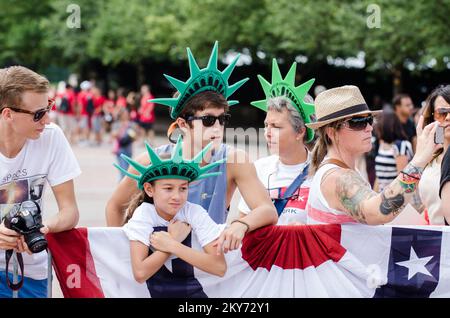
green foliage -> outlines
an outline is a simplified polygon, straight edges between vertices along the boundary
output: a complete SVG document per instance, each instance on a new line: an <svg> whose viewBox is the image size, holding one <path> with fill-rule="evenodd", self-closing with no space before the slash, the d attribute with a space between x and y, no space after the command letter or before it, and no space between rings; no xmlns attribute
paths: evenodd
<svg viewBox="0 0 450 318"><path fill-rule="evenodd" d="M363 49L366 53L366 58L370 67L376 69L385 69L389 71L402 68L405 62L421 63L427 47L427 39L424 31L426 28L427 20L422 15L422 10L425 2L413 2L405 0L398 0L394 1L384 0L377 3L380 7L381 11L381 28L364 29L364 42ZM365 1L369 4L369 0Z"/></svg>
<svg viewBox="0 0 450 318"><path fill-rule="evenodd" d="M0 3L0 63L5 62L12 64L25 64L34 67L38 67L46 63L48 56L48 52L43 45L43 27L42 18L52 13L49 0L32 0L24 1L2 0Z"/></svg>
<svg viewBox="0 0 450 318"><path fill-rule="evenodd" d="M106 1L102 0L93 1L83 0L77 0L76 3L80 8L80 28L69 28L67 22L71 15L71 12L67 12L70 4L75 3L71 0L60 0L56 1L52 1L53 14L48 15L42 22L45 27L45 36L42 44L52 52L51 59L47 63L56 64L68 67L75 71L88 62L90 58L96 58L97 56L89 55L87 51L88 45L97 22L97 18L102 7Z"/></svg>
<svg viewBox="0 0 450 318"><path fill-rule="evenodd" d="M141 64L145 59L181 61L186 59L185 47L190 46L200 64L205 64L212 44L217 39L220 43L220 52L248 50L254 60L261 62L256 56L259 50L267 55L263 62L268 64L272 56L292 62L299 54L307 56L310 63L323 63L329 57L352 57L364 50L367 69L391 73L413 63L419 71L431 66L437 70L446 68L450 58L450 37L448 18L450 14L450 0L422 1L396 0L378 0L375 4L380 8L380 28L370 28L367 23L373 16L373 12L367 10L374 1L326 0L321 1L303 0L141 0L76 0L81 10L81 28L69 28L66 22L71 13L66 10L72 0L23 0L19 1L1 0L0 5L0 65L6 63L18 63L43 68L50 64L69 67L75 71L91 60L99 60L103 64L113 66L123 62Z"/></svg>

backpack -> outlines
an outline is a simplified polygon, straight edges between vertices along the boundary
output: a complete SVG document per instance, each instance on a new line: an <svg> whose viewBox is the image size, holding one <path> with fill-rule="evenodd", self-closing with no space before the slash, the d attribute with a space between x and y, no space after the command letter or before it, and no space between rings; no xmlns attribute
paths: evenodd
<svg viewBox="0 0 450 318"><path fill-rule="evenodd" d="M70 104L68 99L66 98L68 97L62 97L59 107L59 110L64 113L66 113L70 111Z"/></svg>
<svg viewBox="0 0 450 318"><path fill-rule="evenodd" d="M93 97L88 97L87 102L86 110L89 115L92 115L95 109L94 102L92 98Z"/></svg>

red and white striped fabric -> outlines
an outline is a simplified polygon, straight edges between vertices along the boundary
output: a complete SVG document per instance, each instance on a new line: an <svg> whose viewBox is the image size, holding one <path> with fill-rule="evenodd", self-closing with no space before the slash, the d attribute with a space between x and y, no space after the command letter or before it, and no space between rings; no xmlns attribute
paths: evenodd
<svg viewBox="0 0 450 318"><path fill-rule="evenodd" d="M226 276L220 278L193 268L192 273L195 282L188 284L177 276L177 272L181 271L179 263L173 263L172 268L163 268L165 280L159 277L140 285L134 280L130 263L129 241L121 228L81 228L66 232L48 235L49 246L53 257L53 265L65 297L163 297L180 296L172 293L177 284L187 284L181 289L189 295L189 288L194 285L207 297L397 297L437 297L450 295L450 276L449 229L442 227L410 227L368 226L357 224L337 225L270 226L247 234L241 249L226 254L228 268ZM182 268L184 274L190 270Z"/></svg>

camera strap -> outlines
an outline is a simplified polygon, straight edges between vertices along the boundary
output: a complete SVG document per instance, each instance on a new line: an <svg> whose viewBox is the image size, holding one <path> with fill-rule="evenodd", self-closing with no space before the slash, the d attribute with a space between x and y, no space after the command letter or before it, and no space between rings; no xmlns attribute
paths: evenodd
<svg viewBox="0 0 450 318"><path fill-rule="evenodd" d="M16 284L12 283L9 278L8 272L9 266L10 261L13 254L13 250L11 249L12 250L7 250L5 251L6 271L6 279L8 287L14 291L15 291L19 290L22 286L24 281L24 269L23 258L21 253L16 253L17 257L17 260L19 265L21 278L19 282Z"/></svg>

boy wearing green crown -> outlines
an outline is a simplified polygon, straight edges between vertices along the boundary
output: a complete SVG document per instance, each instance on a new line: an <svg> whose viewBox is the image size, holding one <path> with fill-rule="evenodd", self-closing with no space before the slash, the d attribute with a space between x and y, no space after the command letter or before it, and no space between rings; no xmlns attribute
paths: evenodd
<svg viewBox="0 0 450 318"><path fill-rule="evenodd" d="M212 145L208 144L193 160L184 160L182 154L182 144L180 136L169 160L163 160L146 144L148 154L152 163L148 166L144 166L124 155L121 156L141 174L133 174L116 165L118 169L131 178L136 180L141 193L131 202L128 210L130 218L129 222L124 226L124 230L130 241L132 269L135 279L140 283L146 282L150 293L152 297L207 297L191 270L178 270L170 273L165 269L171 267L173 258L178 256L177 269L189 267L186 263L217 276L224 276L227 268L223 254L216 255L215 244L224 227L216 224L200 205L187 202L188 192L188 184L193 181L212 177L222 174L218 172L208 172L223 163L224 159L199 167L203 157ZM200 244L203 250L192 249L193 242L190 235L191 229L193 235Z"/></svg>
<svg viewBox="0 0 450 318"><path fill-rule="evenodd" d="M305 145L313 140L314 131L305 127L305 123L313 122L314 110L314 104L306 103L304 99L315 80L313 79L295 88L296 63L294 62L285 78L283 79L275 59L273 59L272 70L272 84L265 80L262 76L258 76L267 99L252 102L252 105L268 113L264 121L265 131L264 135L271 155L254 161L255 167L259 178L269 192L279 215L278 225L291 225L306 224L307 216L306 207L310 186L310 180L307 176L310 159L310 154ZM242 217L251 212L244 199L241 199L238 207Z"/></svg>
<svg viewBox="0 0 450 318"><path fill-rule="evenodd" d="M222 72L217 69L218 43L216 42L206 68L200 70L189 48L187 50L191 76L186 82L164 75L177 89L179 94L173 98L157 99L152 101L171 107L171 117L176 120L169 130L169 136L176 125L184 134L183 152L187 158L191 158L209 143L213 141L213 145L203 158L201 166L213 161L224 159L228 162L215 166L212 172L222 172L219 176L213 176L204 180L193 182L189 185L189 192L188 201L201 205L216 223L225 223L232 196L237 187L253 213L238 220L233 221L231 225L223 231L218 240L217 247L217 252L233 250L238 248L245 234L263 226L277 223L276 211L264 187L258 179L254 166L249 160L246 153L223 144L224 125L229 121L228 107L239 102L227 100L248 79L244 79L230 86L228 80L235 66L239 56ZM126 220L126 213L125 209L130 199L136 192L130 178L124 178L119 185L108 202L106 209L107 226L122 226ZM166 145L155 149L159 155L170 153L174 145ZM147 153L136 158L139 163L148 165L151 160ZM129 171L135 174L135 169L131 167Z"/></svg>

